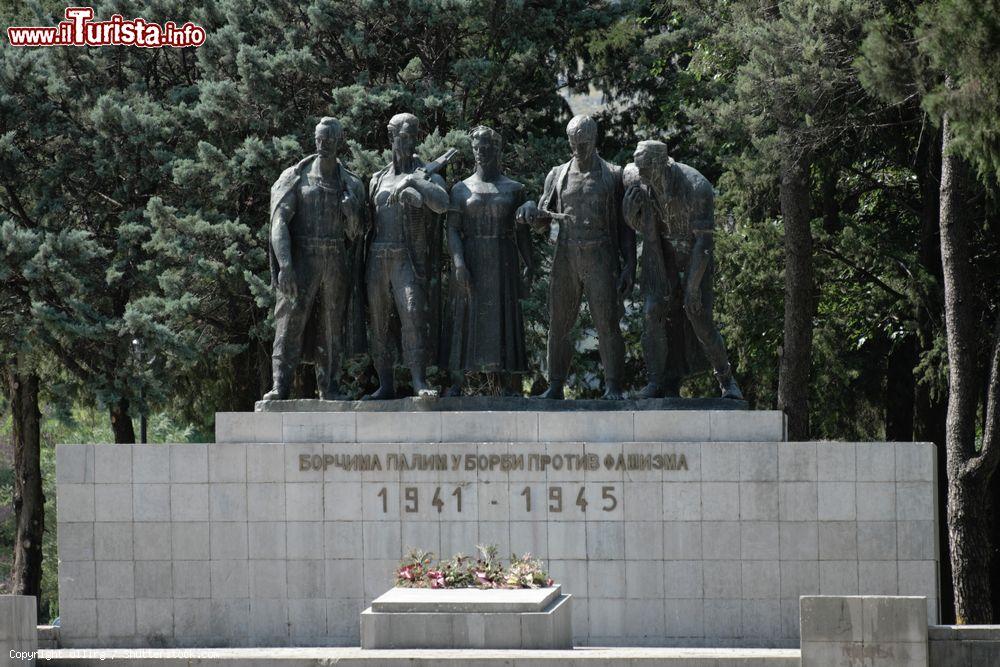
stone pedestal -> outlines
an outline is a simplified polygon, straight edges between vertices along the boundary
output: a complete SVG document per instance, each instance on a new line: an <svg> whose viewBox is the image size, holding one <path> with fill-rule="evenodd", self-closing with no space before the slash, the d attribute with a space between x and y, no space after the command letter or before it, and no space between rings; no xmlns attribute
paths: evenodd
<svg viewBox="0 0 1000 667"><path fill-rule="evenodd" d="M928 667L928 631L926 599L921 597L867 596L803 596L800 601L801 667L854 667L858 665L878 665L882 667Z"/></svg>
<svg viewBox="0 0 1000 667"><path fill-rule="evenodd" d="M559 585L541 589L493 590L465 589L442 590L394 588L373 601L371 606L361 614L361 643L363 649L469 648L474 649L572 649L571 596L561 594Z"/></svg>
<svg viewBox="0 0 1000 667"><path fill-rule="evenodd" d="M3 652L0 656L0 667L31 666L35 665L35 656L38 649L36 600L34 596L2 595L0 599L0 646Z"/></svg>
<svg viewBox="0 0 1000 667"><path fill-rule="evenodd" d="M718 399L699 399L712 402L709 409L697 409L680 399L663 399L655 401L545 401L534 399L509 399L501 405L508 409L466 411L446 409L448 399L424 400L432 409L406 411L420 401L407 399L403 401L359 402L360 411L346 410L352 403L332 401L276 401L267 403L267 410L250 413L216 413L216 442L327 443L417 443L423 444L477 442L529 443L596 442L778 442L786 440L786 420L782 411L753 411L718 408L737 402ZM611 405L615 409L571 411L564 408L575 403ZM658 405L665 400L677 400L676 409L644 409L641 404ZM387 411L374 404L403 402L404 411ZM307 408L300 412L283 410L291 405Z"/></svg>
<svg viewBox="0 0 1000 667"><path fill-rule="evenodd" d="M552 402L527 401L537 409L504 411L326 412L217 413L215 444L59 445L56 452L62 647L231 646L359 646L361 612L392 585L394 569L411 546L446 557L496 543L501 555L532 553L573 598L573 635L576 645L605 646L790 647L799 645L799 595L925 595L927 621L936 622L938 609L935 447L929 443L786 442L782 412L719 409L628 409L547 411Z"/></svg>

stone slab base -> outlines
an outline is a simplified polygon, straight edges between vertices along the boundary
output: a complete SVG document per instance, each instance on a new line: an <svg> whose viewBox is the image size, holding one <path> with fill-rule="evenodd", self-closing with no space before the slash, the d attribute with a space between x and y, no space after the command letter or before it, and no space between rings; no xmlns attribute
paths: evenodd
<svg viewBox="0 0 1000 667"><path fill-rule="evenodd" d="M56 453L58 512L61 642L66 647L359 646L361 612L392 583L394 569L410 546L441 554L474 553L476 544L498 544L500 554L529 552L545 560L550 575L572 594L575 642L587 646L798 647L800 593L857 595L859 591L926 596L927 621L938 621L934 448L933 444L839 443L461 443L435 446L328 442L323 444L58 445ZM325 464L361 456L381 457L380 470ZM593 468L556 469L556 459L593 455ZM678 462L655 469L617 464L634 456ZM425 459L429 449L443 465L416 469L399 462ZM524 458L524 466L502 466L511 456Z"/></svg>
<svg viewBox="0 0 1000 667"><path fill-rule="evenodd" d="M59 648L59 627L51 625L37 625L38 641L38 648L45 649L54 649Z"/></svg>
<svg viewBox="0 0 1000 667"><path fill-rule="evenodd" d="M931 667L965 667L971 665L1000 665L1000 625L960 626L929 626L929 654Z"/></svg>
<svg viewBox="0 0 1000 667"><path fill-rule="evenodd" d="M18 665L22 667L35 664L34 659L22 658L20 654L15 655L15 651L30 657L38 648L36 600L34 596L10 595L0 595L0 656L0 665Z"/></svg>
<svg viewBox="0 0 1000 667"><path fill-rule="evenodd" d="M467 396L463 397L422 398L411 397L391 400L365 401L333 401L314 399L301 399L256 401L254 411L273 412L398 412L431 411L536 411L541 412L596 411L673 410L748 410L747 401L717 398L669 398L613 401L601 400L543 400L535 398L516 397Z"/></svg>
<svg viewBox="0 0 1000 667"><path fill-rule="evenodd" d="M689 649L667 648L581 648L553 651L517 650L365 650L354 648L177 649L112 650L90 649L70 649L39 652L40 660L53 667L105 667L111 663L116 667L210 667L217 665L228 667L264 667L272 665L283 667L327 667L334 664L340 667L420 667L480 665L484 667L590 667L635 667L639 665L677 667L799 667L799 649Z"/></svg>
<svg viewBox="0 0 1000 667"><path fill-rule="evenodd" d="M439 589L394 587L371 602L372 612L397 613L453 613L457 612L486 613L509 613L542 612L561 594L561 585L530 589L479 589L473 588Z"/></svg>
<svg viewBox="0 0 1000 667"><path fill-rule="evenodd" d="M914 596L802 596L800 600L801 646L801 667L854 667L858 665L877 665L881 667L928 667L928 626L926 620L926 599Z"/></svg>
<svg viewBox="0 0 1000 667"><path fill-rule="evenodd" d="M780 442L786 439L785 415L780 411L754 411L714 409L637 409L566 411L525 410L431 411L340 411L216 412L215 443L409 443L508 442L525 443L548 442ZM540 401L530 401L534 407Z"/></svg>
<svg viewBox="0 0 1000 667"><path fill-rule="evenodd" d="M361 615L361 641L363 649L455 648L486 649L572 649L571 595L561 595L542 611L497 613L468 611L428 613L378 612L368 608Z"/></svg>

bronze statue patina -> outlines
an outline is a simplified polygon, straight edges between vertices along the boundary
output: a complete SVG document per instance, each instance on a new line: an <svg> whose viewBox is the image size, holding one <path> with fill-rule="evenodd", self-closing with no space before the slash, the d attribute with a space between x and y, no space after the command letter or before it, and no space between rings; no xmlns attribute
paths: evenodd
<svg viewBox="0 0 1000 667"><path fill-rule="evenodd" d="M340 343L350 288L344 240L360 238L364 229L365 194L362 182L336 159L343 131L340 121L326 116L315 127L316 152L284 171L271 188L270 213L270 259L272 287L276 288L275 327L272 358L273 388L264 395L264 400L287 399L293 374L303 356L314 363L319 396L322 400L338 398L340 394L336 378L339 369Z"/></svg>
<svg viewBox="0 0 1000 667"><path fill-rule="evenodd" d="M642 341L648 383L639 394L639 398L656 398L677 393L679 380L704 365L698 352L703 352L714 370L724 398L743 399L742 394L733 376L722 337L713 321L714 227L714 190L711 183L698 171L669 157L667 146L659 141L641 141L635 150L633 163L626 166L624 176L626 191L623 208L626 222L643 234L642 273L640 283L644 301L645 324Z"/></svg>
<svg viewBox="0 0 1000 667"><path fill-rule="evenodd" d="M573 157L570 161L554 168L547 174L543 194L537 206L530 201L519 209L518 217L529 223L556 219L559 223L550 281L548 355L549 387L540 398L562 399L572 357L573 345L570 334L579 314L581 297L585 294L598 336L599 351L605 375L605 399L624 399L622 383L625 363L625 350L619 322L623 314L623 297L631 291L634 282L636 258L635 232L622 222L623 181L621 168L603 160L596 151L597 124L590 116L582 115L573 118L567 126L567 134Z"/></svg>
<svg viewBox="0 0 1000 667"><path fill-rule="evenodd" d="M371 352L380 385L367 399L387 399L395 397L393 366L396 338L394 308L401 331L403 361L409 367L413 389L418 396L434 396L438 393L427 384L425 376L425 346L427 319L427 284L429 276L428 226L436 215L448 210L449 197L444 180L435 171L451 156L451 151L431 165L426 165L414 154L419 128L418 118L410 113L400 113L389 119L388 132L392 147L392 162L372 176L368 196L373 210L373 236L367 260L366 278L371 327Z"/></svg>
<svg viewBox="0 0 1000 667"><path fill-rule="evenodd" d="M500 166L502 136L494 130L481 125L470 132L476 165L475 173L452 187L448 226L448 241L453 263L453 318L450 366L453 373L453 383L447 395L460 396L466 370L505 374L499 382L505 393L520 394L510 380L528 368L520 300L522 285L521 265L525 267L525 276L528 280L533 268L527 227L515 224L515 212L526 200L524 185L501 174Z"/></svg>

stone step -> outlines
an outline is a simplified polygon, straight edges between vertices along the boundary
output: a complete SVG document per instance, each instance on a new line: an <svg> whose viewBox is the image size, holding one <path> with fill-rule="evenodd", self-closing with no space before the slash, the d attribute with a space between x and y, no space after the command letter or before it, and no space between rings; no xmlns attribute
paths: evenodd
<svg viewBox="0 0 1000 667"><path fill-rule="evenodd" d="M499 442L531 443L554 442L780 442L786 439L785 415L780 411L708 410L507 411L449 412L443 411L407 412L216 412L215 440L219 443L426 443Z"/></svg>
<svg viewBox="0 0 1000 667"><path fill-rule="evenodd" d="M228 667L265 667L271 665L286 667L324 667L335 664L339 667L419 667L479 665L486 667L538 667L548 665L555 667L632 667L639 665L678 667L799 667L800 653L798 649L643 648L637 647L607 648L587 647L568 650L365 650L358 648L267 648L245 649L79 649L43 650L39 652L39 662L54 667L106 667L109 663L119 667L210 667L217 665Z"/></svg>
<svg viewBox="0 0 1000 667"><path fill-rule="evenodd" d="M58 648L59 630L59 626L47 625L37 625L38 641L38 647L41 649L54 649Z"/></svg>
<svg viewBox="0 0 1000 667"><path fill-rule="evenodd" d="M542 612L560 593L561 587L556 585L552 587L528 589L478 589L474 588L440 589L394 587L374 600L371 605L371 611L382 613L457 613L461 612L488 613Z"/></svg>

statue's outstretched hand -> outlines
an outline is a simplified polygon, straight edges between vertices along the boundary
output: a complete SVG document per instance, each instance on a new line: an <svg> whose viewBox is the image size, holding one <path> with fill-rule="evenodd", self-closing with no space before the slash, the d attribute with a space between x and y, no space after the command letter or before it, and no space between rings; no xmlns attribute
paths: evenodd
<svg viewBox="0 0 1000 667"><path fill-rule="evenodd" d="M533 227L537 225L539 216L539 211L534 201L527 201L518 208L515 213L515 219L518 224L527 224Z"/></svg>

